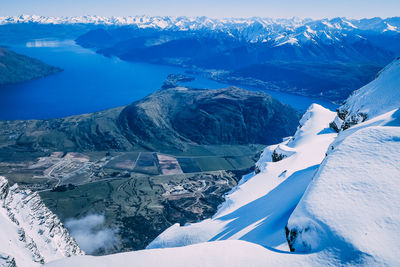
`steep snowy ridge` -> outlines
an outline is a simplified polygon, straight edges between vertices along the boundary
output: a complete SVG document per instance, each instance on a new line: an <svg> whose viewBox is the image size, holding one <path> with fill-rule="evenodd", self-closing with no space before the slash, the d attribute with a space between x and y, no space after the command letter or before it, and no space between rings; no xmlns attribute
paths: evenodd
<svg viewBox="0 0 400 267"><path fill-rule="evenodd" d="M313 103L301 120L301 125L293 138L287 138L282 144L267 147L256 167L261 171L258 175L251 174L245 177L235 189L225 197L226 201L222 205L214 217L199 223L191 224L182 227L176 224L168 229L153 241L147 248L154 248L184 246L201 242L234 239L240 239L271 247L288 250L285 235L284 228L290 214L297 204L307 186L322 160L329 145L337 134L332 130L323 130L329 127L329 122L334 118L335 113ZM278 160L273 158L274 154L285 155Z"/></svg>
<svg viewBox="0 0 400 267"><path fill-rule="evenodd" d="M400 107L400 57L382 70L377 76L375 80L356 91L345 101L344 105L339 108L338 113L339 118L335 122L337 128L346 129L356 124L383 114Z"/></svg>
<svg viewBox="0 0 400 267"><path fill-rule="evenodd" d="M349 110L343 118L335 118L335 114L317 105L312 105L303 117L295 135L279 144L267 147L257 165L257 172L244 177L238 186L226 196L226 200L213 218L197 223L183 226L175 225L166 230L148 246L153 249L101 257L74 257L50 263L49 266L86 266L92 264L99 266L117 265L132 262L136 266L342 266L399 266L400 262L397 253L400 248L400 194L400 119L398 78L400 74L397 60L380 73L377 79L354 94L338 112L341 117L343 110ZM333 120L337 122L360 112L367 114L364 120L351 124L344 131L340 126L338 135L328 125ZM288 253L289 248L296 253Z"/></svg>
<svg viewBox="0 0 400 267"><path fill-rule="evenodd" d="M147 28L159 30L184 31L209 31L225 33L229 36L242 40L253 42L268 42L273 43L277 46L281 46L286 44L299 46L305 44L314 44L319 43L328 45L337 42L357 42L365 39L364 34L396 34L400 33L400 19L397 17L383 19L379 18L365 19L359 20L344 18L339 18L315 20L295 18L287 19L278 19L254 17L250 18L231 18L217 19L205 17L175 17L165 16L161 17L139 16L117 17L90 16L70 17L49 17L30 15L23 15L19 16L0 17L0 25L8 24L27 23L52 24L90 24L110 26L127 25L145 29Z"/></svg>
<svg viewBox="0 0 400 267"><path fill-rule="evenodd" d="M334 247L345 261L356 264L363 264L372 263L393 266L399 263L397 255L400 242L400 235L398 231L400 224L400 200L398 193L400 178L400 127L391 127L373 126L360 129L347 137L332 151L321 166L298 206L289 219L288 228L288 238L292 250L299 252L312 252Z"/></svg>
<svg viewBox="0 0 400 267"><path fill-rule="evenodd" d="M397 59L380 72L375 80L357 91L347 99L344 105L338 109L338 117L334 119L335 128L342 131L331 145L327 157L322 164L299 204L291 216L287 226L288 241L292 251L303 252L319 251L333 246L340 252L340 256L353 263L361 264L398 265L400 261L396 256L400 241L398 230L400 226L400 199L398 195L400 176L400 60Z"/></svg>
<svg viewBox="0 0 400 267"><path fill-rule="evenodd" d="M57 217L44 204L37 193L29 190L22 190L16 184L10 187L6 178L0 176L0 199L1 203L0 212L0 227L1 231L0 240L0 262L11 262L15 261L18 266L32 266L45 263L54 260L71 256L84 254Z"/></svg>

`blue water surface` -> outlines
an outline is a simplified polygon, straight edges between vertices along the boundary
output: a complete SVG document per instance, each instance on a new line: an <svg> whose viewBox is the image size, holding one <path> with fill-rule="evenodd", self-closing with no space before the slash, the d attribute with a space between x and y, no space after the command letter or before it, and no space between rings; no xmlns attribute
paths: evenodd
<svg viewBox="0 0 400 267"><path fill-rule="evenodd" d="M63 68L62 72L46 77L22 83L9 85L0 87L0 120L29 119L40 119L61 117L98 111L127 104L145 97L161 87L168 74L175 73L184 73L186 69L175 67L143 63L127 62L114 57L110 58L97 54L91 50L80 47L72 41L42 40L38 40L22 45L9 45L10 49L22 54L39 59L49 64ZM266 91L275 98L294 107L302 112L312 103L318 103L333 110L336 106L329 102L283 93ZM216 89L228 86L196 75L195 80L187 84L191 87Z"/></svg>

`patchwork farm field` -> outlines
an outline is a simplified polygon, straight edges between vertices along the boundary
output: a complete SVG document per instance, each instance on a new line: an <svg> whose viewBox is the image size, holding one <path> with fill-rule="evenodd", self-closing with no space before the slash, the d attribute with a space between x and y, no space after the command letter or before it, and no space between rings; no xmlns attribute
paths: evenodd
<svg viewBox="0 0 400 267"><path fill-rule="evenodd" d="M189 152L172 154L147 151L118 152L112 151L72 152L32 153L30 158L26 152L21 156L17 153L10 158L4 153L4 159L0 164L0 175L6 175L11 183L18 182L21 187L38 191L48 207L65 222L70 218L81 218L91 214L103 214L106 222L102 227L114 229L118 240L110 251L96 250L95 254L100 254L141 249L163 231L174 223L184 224L190 222L195 222L212 216L223 199L223 195L236 185L242 174L250 172L256 161L263 146L259 145L247 146L203 146L193 147Z"/></svg>
<svg viewBox="0 0 400 267"><path fill-rule="evenodd" d="M78 186L72 190L68 190L64 192L44 191L40 193L47 206L52 210L64 221L70 218L77 218L92 214L104 214L106 221L104 227L117 230L118 241L114 246L114 251L124 250L141 249L165 229L175 223L195 222L206 218L212 215L223 200L222 196L238 183L238 178L235 174L224 171L215 171L215 172L187 174L150 176L141 174L136 174L129 178L120 178L95 182ZM105 251L97 251L99 255Z"/></svg>

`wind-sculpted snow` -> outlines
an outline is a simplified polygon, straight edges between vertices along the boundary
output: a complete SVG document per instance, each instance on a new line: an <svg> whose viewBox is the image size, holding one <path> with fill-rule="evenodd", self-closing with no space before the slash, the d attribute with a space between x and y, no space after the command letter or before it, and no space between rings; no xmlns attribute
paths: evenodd
<svg viewBox="0 0 400 267"><path fill-rule="evenodd" d="M299 254L279 253L256 244L238 240L225 240L227 241L212 242L204 243L177 248L172 248L145 250L140 251L116 254L99 257L83 256L85 257L74 257L63 260L55 261L45 266L52 267L67 267L94 266L98 267L121 266L150 267L154 266L171 267L219 267L223 266L236 267L294 266L296 267L313 266L338 266L338 261L333 258L328 262L331 252L327 252L322 255L318 254L303 255Z"/></svg>
<svg viewBox="0 0 400 267"><path fill-rule="evenodd" d="M75 255L82 255L84 254L80 249L59 220L44 204L37 193L26 190L21 190L16 184L10 187L7 180L3 177L0 177L0 199L1 203L0 212L0 263L4 262L15 263L19 266L32 266L45 263L54 260Z"/></svg>
<svg viewBox="0 0 400 267"><path fill-rule="evenodd" d="M400 235L396 232L400 225L400 198L397 194L400 174L400 79L400 61L396 60L380 72L374 81L353 93L338 110L338 115L332 123L337 130L343 129L327 151L327 156L299 204L291 216L287 226L287 233L289 245L292 251L301 252L314 252L332 248L337 249L343 261L350 262L354 264L364 264L372 259L379 265L397 265L400 261L395 255L400 243Z"/></svg>
<svg viewBox="0 0 400 267"><path fill-rule="evenodd" d="M337 134L332 130L327 130L329 123L334 117L334 113L318 105L313 104L308 110L300 121L300 125L294 137L286 139L282 144L267 147L257 165L261 173L249 178L245 176L246 181L241 182L239 186L226 196L226 201L219 209L216 215L211 219L206 220L200 223L183 226L176 224L169 228L151 243L148 248L172 247L181 246L202 242L219 240L236 239L244 240L270 247L280 248L288 250L286 243L284 228L291 213L296 206L306 188L324 157L329 145ZM271 162L272 151L278 151L286 155L280 162Z"/></svg>
<svg viewBox="0 0 400 267"><path fill-rule="evenodd" d="M399 193L400 175L400 120L398 86L398 76L393 70L397 61L380 73L378 79L357 92L347 101L349 110L368 114L364 120L351 125L337 135L328 125L334 120L336 124L347 118L339 111L339 116L317 105L312 105L303 117L295 135L279 144L266 147L257 165L257 173L245 175L239 185L230 192L214 217L199 223L182 226L176 225L169 228L149 245L152 249L97 258L79 257L54 262L48 266L85 266L93 264L99 266L120 265L130 261L137 266L398 266L400 261L397 255L400 247L400 197ZM288 246L293 253L288 252Z"/></svg>
<svg viewBox="0 0 400 267"><path fill-rule="evenodd" d="M391 127L373 126L360 129L344 139L338 146L334 148L321 166L298 206L291 216L288 225L290 245L293 251L319 251L329 247L335 247L341 251L341 256L344 260L355 263L363 263L366 259L371 257L380 264L386 264L392 266L399 264L397 253L400 242L400 235L398 231L400 224L400 198L398 193L400 180L400 127Z"/></svg>

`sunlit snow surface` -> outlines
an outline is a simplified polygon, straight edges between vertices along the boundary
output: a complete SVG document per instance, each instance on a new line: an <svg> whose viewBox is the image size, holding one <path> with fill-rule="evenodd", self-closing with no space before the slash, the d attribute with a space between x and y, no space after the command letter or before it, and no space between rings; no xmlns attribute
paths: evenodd
<svg viewBox="0 0 400 267"><path fill-rule="evenodd" d="M338 256L345 262L364 264L371 260L381 264L385 263L393 266L400 263L397 254L400 242L400 199L399 194L400 172L400 127L373 126L360 129L346 138L336 148L335 146L321 166L301 201L289 219L288 228L299 230L295 245L297 251L317 251L334 246L339 250ZM304 231L307 227L308 231Z"/></svg>
<svg viewBox="0 0 400 267"><path fill-rule="evenodd" d="M294 137L289 139L278 145L271 146L266 148L262 157L257 164L261 172L238 186L232 192L226 196L226 201L219 209L216 215L211 219L182 227L176 224L168 229L151 243L147 248L153 248L183 246L200 242L233 239L240 239L270 247L287 249L284 228L290 215L295 207L324 157L329 145L337 134L331 130L326 130L336 114L314 103L308 110L300 122L301 127L297 131ZM271 155L274 150L289 156L278 162L271 162Z"/></svg>
<svg viewBox="0 0 400 267"><path fill-rule="evenodd" d="M350 116L359 112L368 114L368 118L372 118L400 107L400 59L397 59L386 67L378 74L376 79L360 89L355 91L345 102L341 109L347 109Z"/></svg>
<svg viewBox="0 0 400 267"><path fill-rule="evenodd" d="M399 266L398 251L400 247L400 113L398 103L400 86L398 79L400 72L398 61L393 63L373 82L357 92L360 98L350 97L346 109L358 112L360 106L369 115L366 121L336 135L327 125L336 115L318 105L312 105L302 119L295 135L279 144L266 148L257 166L261 172L256 175L246 175L236 188L226 196L226 200L212 219L184 226L175 225L166 230L150 244L148 248L171 247L177 248L150 249L101 257L76 257L55 262L49 266L104 266L119 265L144 266ZM291 243L296 252L289 254L284 231L286 224L291 234L296 233ZM281 161L271 162L274 151L285 156ZM368 96L382 96L382 99L372 99Z"/></svg>

